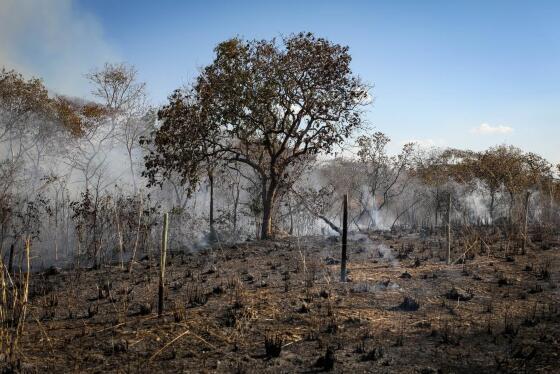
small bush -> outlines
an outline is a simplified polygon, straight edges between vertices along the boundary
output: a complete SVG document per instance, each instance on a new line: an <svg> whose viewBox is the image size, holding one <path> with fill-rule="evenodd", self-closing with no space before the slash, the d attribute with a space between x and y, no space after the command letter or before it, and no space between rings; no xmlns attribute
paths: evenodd
<svg viewBox="0 0 560 374"><path fill-rule="evenodd" d="M93 304L92 304L90 305L89 305L87 313L88 318L92 318L94 316L98 314L98 306Z"/></svg>
<svg viewBox="0 0 560 374"><path fill-rule="evenodd" d="M420 304L413 298L408 296L406 296L401 304L393 308L394 310L409 311L416 311L420 308Z"/></svg>
<svg viewBox="0 0 560 374"><path fill-rule="evenodd" d="M327 348L324 356L319 357L315 364L315 367L321 368L326 371L331 371L334 367L336 360L334 348L330 347L327 347Z"/></svg>
<svg viewBox="0 0 560 374"><path fill-rule="evenodd" d="M190 285L187 289L187 303L192 307L204 305L208 300L208 298L201 287L197 285Z"/></svg>
<svg viewBox="0 0 560 374"><path fill-rule="evenodd" d="M179 305L174 308L173 313L174 321L177 323L181 322L186 319L186 310L183 306Z"/></svg>
<svg viewBox="0 0 560 374"><path fill-rule="evenodd" d="M266 335L264 343L266 356L269 358L279 357L281 353L282 347L284 341L282 337L276 333L272 335Z"/></svg>
<svg viewBox="0 0 560 374"><path fill-rule="evenodd" d="M369 351L364 355L361 358L362 361L376 361L382 358L384 354L384 351L382 347L376 347L378 348L374 348Z"/></svg>

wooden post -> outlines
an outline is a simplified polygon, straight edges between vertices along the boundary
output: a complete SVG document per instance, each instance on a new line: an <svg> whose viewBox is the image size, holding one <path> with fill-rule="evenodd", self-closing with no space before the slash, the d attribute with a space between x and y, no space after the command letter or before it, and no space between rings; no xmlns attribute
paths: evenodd
<svg viewBox="0 0 560 374"><path fill-rule="evenodd" d="M522 254L525 254L526 245L527 241L528 233L528 214L529 204L530 192L528 191L527 190L525 198L524 217L523 242L522 240Z"/></svg>
<svg viewBox="0 0 560 374"><path fill-rule="evenodd" d="M341 266L341 271L340 276L341 282L346 282L347 276L347 268L346 270L347 262L347 241L348 219L348 197L346 193L343 198L343 218L342 239L342 243Z"/></svg>
<svg viewBox="0 0 560 374"><path fill-rule="evenodd" d="M166 259L167 244L168 228L168 213L165 213L164 216L163 225L162 238L160 258L160 267L158 297L158 317L161 317L164 307L164 282Z"/></svg>
<svg viewBox="0 0 560 374"><path fill-rule="evenodd" d="M448 195L447 208L447 264L451 264L451 193L450 191Z"/></svg>

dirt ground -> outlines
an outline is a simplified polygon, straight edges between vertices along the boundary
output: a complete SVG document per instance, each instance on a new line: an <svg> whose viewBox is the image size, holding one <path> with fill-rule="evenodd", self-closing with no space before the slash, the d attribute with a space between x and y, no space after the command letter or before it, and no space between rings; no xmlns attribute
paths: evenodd
<svg viewBox="0 0 560 374"><path fill-rule="evenodd" d="M349 244L349 282L339 282L340 245L338 238L310 237L214 246L196 253L173 253L168 257L164 315L157 317L158 257L143 256L130 274L116 266L80 272L54 269L33 276L29 315L21 345L22 359L17 369L26 372L158 372L283 373L328 371L354 373L486 373L501 372L546 373L560 372L560 250L557 241L533 242L524 255L496 239L470 245L460 238L455 241L452 258L466 258L450 266L445 263L445 240L441 235L379 233L351 234Z"/></svg>

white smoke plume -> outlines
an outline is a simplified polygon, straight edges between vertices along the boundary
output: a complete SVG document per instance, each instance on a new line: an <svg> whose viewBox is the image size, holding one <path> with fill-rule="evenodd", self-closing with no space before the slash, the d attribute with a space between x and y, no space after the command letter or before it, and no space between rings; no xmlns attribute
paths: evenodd
<svg viewBox="0 0 560 374"><path fill-rule="evenodd" d="M78 10L73 0L1 0L0 5L0 64L7 68L15 69L27 76L37 76L43 78L48 88L58 93L76 96L85 96L89 94L89 89L82 77L84 73L106 62L118 59L118 55L106 40L100 23L90 14Z"/></svg>

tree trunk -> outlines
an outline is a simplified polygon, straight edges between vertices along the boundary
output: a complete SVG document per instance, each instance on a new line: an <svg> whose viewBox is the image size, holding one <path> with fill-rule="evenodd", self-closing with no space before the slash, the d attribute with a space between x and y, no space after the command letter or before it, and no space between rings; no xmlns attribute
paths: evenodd
<svg viewBox="0 0 560 374"><path fill-rule="evenodd" d="M236 185L236 189L234 198L233 211L233 225L234 233L238 232L237 231L237 218L238 212L237 214L238 209L240 194L240 186L238 182Z"/></svg>
<svg viewBox="0 0 560 374"><path fill-rule="evenodd" d="M132 155L132 149L127 149L129 161L129 165L131 176L131 177L133 184L133 190L135 194L137 191L137 186L135 178L134 167Z"/></svg>
<svg viewBox="0 0 560 374"><path fill-rule="evenodd" d="M218 239L214 226L214 178L213 171L209 169L208 174L209 184L210 190L209 213L209 217L210 233L209 240L210 242L214 242Z"/></svg>
<svg viewBox="0 0 560 374"><path fill-rule="evenodd" d="M209 222L211 230L213 230L214 222L214 179L213 172L209 170L208 175L210 191L209 213Z"/></svg>
<svg viewBox="0 0 560 374"><path fill-rule="evenodd" d="M515 200L514 193L510 191L509 194L510 195L509 210L508 215L510 230L513 222L513 208Z"/></svg>
<svg viewBox="0 0 560 374"><path fill-rule="evenodd" d="M435 226L437 229L438 225L438 220L439 202L439 189L436 189L436 196L435 213Z"/></svg>
<svg viewBox="0 0 560 374"><path fill-rule="evenodd" d="M128 272L131 273L134 262L135 261L136 253L138 246L140 235L142 216L143 218L143 197L141 193L140 196L139 207L138 216L138 220L136 236L133 249L131 258L128 267Z"/></svg>
<svg viewBox="0 0 560 374"><path fill-rule="evenodd" d="M272 226L272 222L273 212L277 189L277 185L276 180L272 178L269 185L267 190L266 185L266 181L263 182L263 189L262 193L263 201L263 212L261 230L261 239L271 239L273 235Z"/></svg>
<svg viewBox="0 0 560 374"><path fill-rule="evenodd" d="M341 259L340 278L341 282L346 282L347 278L347 240L348 218L348 196L345 194L343 197L343 207L342 238Z"/></svg>
<svg viewBox="0 0 560 374"><path fill-rule="evenodd" d="M528 236L528 218L529 202L530 194L532 194L528 191L527 190L525 199L524 216L524 224L523 233L522 250L522 254L525 254L525 252Z"/></svg>
<svg viewBox="0 0 560 374"><path fill-rule="evenodd" d="M293 217L292 204L291 194L289 194L288 197L288 203L290 224L289 229L289 235L293 235L294 221Z"/></svg>
<svg viewBox="0 0 560 374"><path fill-rule="evenodd" d="M491 196L490 209L490 219L493 225L494 217L494 213L495 197L495 193L493 192L491 192Z"/></svg>
<svg viewBox="0 0 560 374"><path fill-rule="evenodd" d="M261 239L268 239L272 238L272 202L267 200L264 203L263 209L263 213L261 229Z"/></svg>
<svg viewBox="0 0 560 374"><path fill-rule="evenodd" d="M303 197L293 190L290 190L300 199L300 203L312 214L318 218L322 219L332 230L340 234L342 233L342 230L329 220L328 218L321 214L316 212L312 208L307 205ZM359 230L361 230L358 224L357 223L355 218L354 217L353 221L356 226ZM362 213L358 216L361 216L363 212L362 210Z"/></svg>
<svg viewBox="0 0 560 374"><path fill-rule="evenodd" d="M13 266L14 248L14 244L12 243L10 247L8 262L8 272L9 274L13 274Z"/></svg>
<svg viewBox="0 0 560 374"><path fill-rule="evenodd" d="M164 214L163 224L162 237L160 257L160 266L158 292L158 317L162 317L164 306L164 289L165 277L166 255L167 250L168 228L168 213Z"/></svg>
<svg viewBox="0 0 560 374"><path fill-rule="evenodd" d="M418 203L423 200L420 198L414 202L404 210L400 213L398 213L391 226L390 230L394 230L392 229L396 226L395 225L401 216L411 209ZM424 221L422 221L422 226L424 226Z"/></svg>

